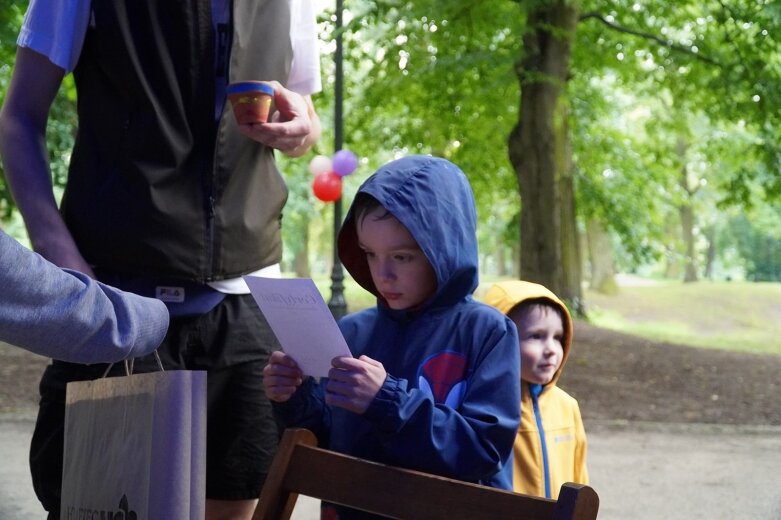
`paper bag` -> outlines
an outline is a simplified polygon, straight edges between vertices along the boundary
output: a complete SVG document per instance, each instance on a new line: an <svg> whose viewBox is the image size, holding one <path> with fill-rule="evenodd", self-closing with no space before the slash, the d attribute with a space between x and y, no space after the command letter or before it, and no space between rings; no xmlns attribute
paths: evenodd
<svg viewBox="0 0 781 520"><path fill-rule="evenodd" d="M205 513L206 414L206 371L166 371L71 383L67 385L61 515L62 520L89 518L107 518L127 520L203 520Z"/></svg>

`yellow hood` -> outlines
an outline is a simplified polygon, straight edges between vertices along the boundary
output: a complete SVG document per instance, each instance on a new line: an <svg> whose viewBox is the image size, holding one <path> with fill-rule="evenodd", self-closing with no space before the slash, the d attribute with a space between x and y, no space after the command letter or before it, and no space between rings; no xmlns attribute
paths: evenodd
<svg viewBox="0 0 781 520"><path fill-rule="evenodd" d="M506 315L515 307L526 300L543 299L562 310L565 337L563 343L563 359L549 386L556 383L562 371L570 352L573 334L573 325L571 316L565 304L551 291L542 285L519 280L512 280L495 283L484 296L484 302L496 308Z"/></svg>

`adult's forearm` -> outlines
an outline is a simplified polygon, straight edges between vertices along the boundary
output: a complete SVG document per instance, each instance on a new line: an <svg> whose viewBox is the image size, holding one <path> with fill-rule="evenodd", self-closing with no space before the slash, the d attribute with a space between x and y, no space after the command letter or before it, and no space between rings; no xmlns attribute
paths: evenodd
<svg viewBox="0 0 781 520"><path fill-rule="evenodd" d="M24 218L33 248L47 259L59 266L71 268L92 275L92 271L80 254L60 215L53 192L46 145L46 128L49 111L65 72L43 56L26 48L19 48L12 78L0 116L0 150L9 187L17 205Z"/></svg>
<svg viewBox="0 0 781 520"><path fill-rule="evenodd" d="M0 152L2 156L7 181L16 204L24 219L33 249L50 261L62 267L67 267L92 275L92 271L81 256L59 212L53 191L45 144L41 135L29 129L30 125L24 123L15 115L4 109L0 126Z"/></svg>
<svg viewBox="0 0 781 520"><path fill-rule="evenodd" d="M47 224L54 220L60 220L53 192L50 172L46 152L44 137L34 130L29 122L24 121L24 116L6 105L0 118L0 149L7 181L16 204L24 218L33 244L38 249L39 237L46 235L51 226Z"/></svg>
<svg viewBox="0 0 781 520"><path fill-rule="evenodd" d="M142 356L157 348L165 334L168 324L168 311L161 301L127 293L92 280L84 274L62 270L25 248L0 231L0 284L4 288L0 293L0 340L48 357L80 363L114 362L130 357Z"/></svg>

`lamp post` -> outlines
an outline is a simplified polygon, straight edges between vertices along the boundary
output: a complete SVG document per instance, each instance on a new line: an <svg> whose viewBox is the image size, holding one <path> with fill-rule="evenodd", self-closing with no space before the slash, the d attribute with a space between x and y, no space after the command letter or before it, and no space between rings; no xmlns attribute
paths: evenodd
<svg viewBox="0 0 781 520"><path fill-rule="evenodd" d="M343 0L336 0L336 19L335 23L336 37L335 62L334 105L334 151L336 152L342 149L343 141L342 129L343 87L342 22ZM346 301L344 297L344 279L343 268L338 255L337 246L337 237L341 226L342 216L342 201L341 197L333 203L334 212L333 231L333 266L331 276L331 297L328 303L329 308L337 320L346 314Z"/></svg>

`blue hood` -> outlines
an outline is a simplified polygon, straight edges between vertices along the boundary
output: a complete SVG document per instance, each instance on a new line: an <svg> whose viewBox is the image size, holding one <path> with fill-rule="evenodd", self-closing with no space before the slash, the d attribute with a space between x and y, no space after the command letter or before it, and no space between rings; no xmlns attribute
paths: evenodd
<svg viewBox="0 0 781 520"><path fill-rule="evenodd" d="M407 228L422 249L435 271L438 283L436 293L426 305L449 305L471 294L478 285L478 251L476 233L476 215L473 193L464 172L448 160L429 156L410 156L386 164L366 180L359 189L359 193L367 193L376 199ZM341 262L354 279L364 288L382 300L373 282L365 255L359 247L354 218L354 209L351 205L338 236L338 251Z"/></svg>

